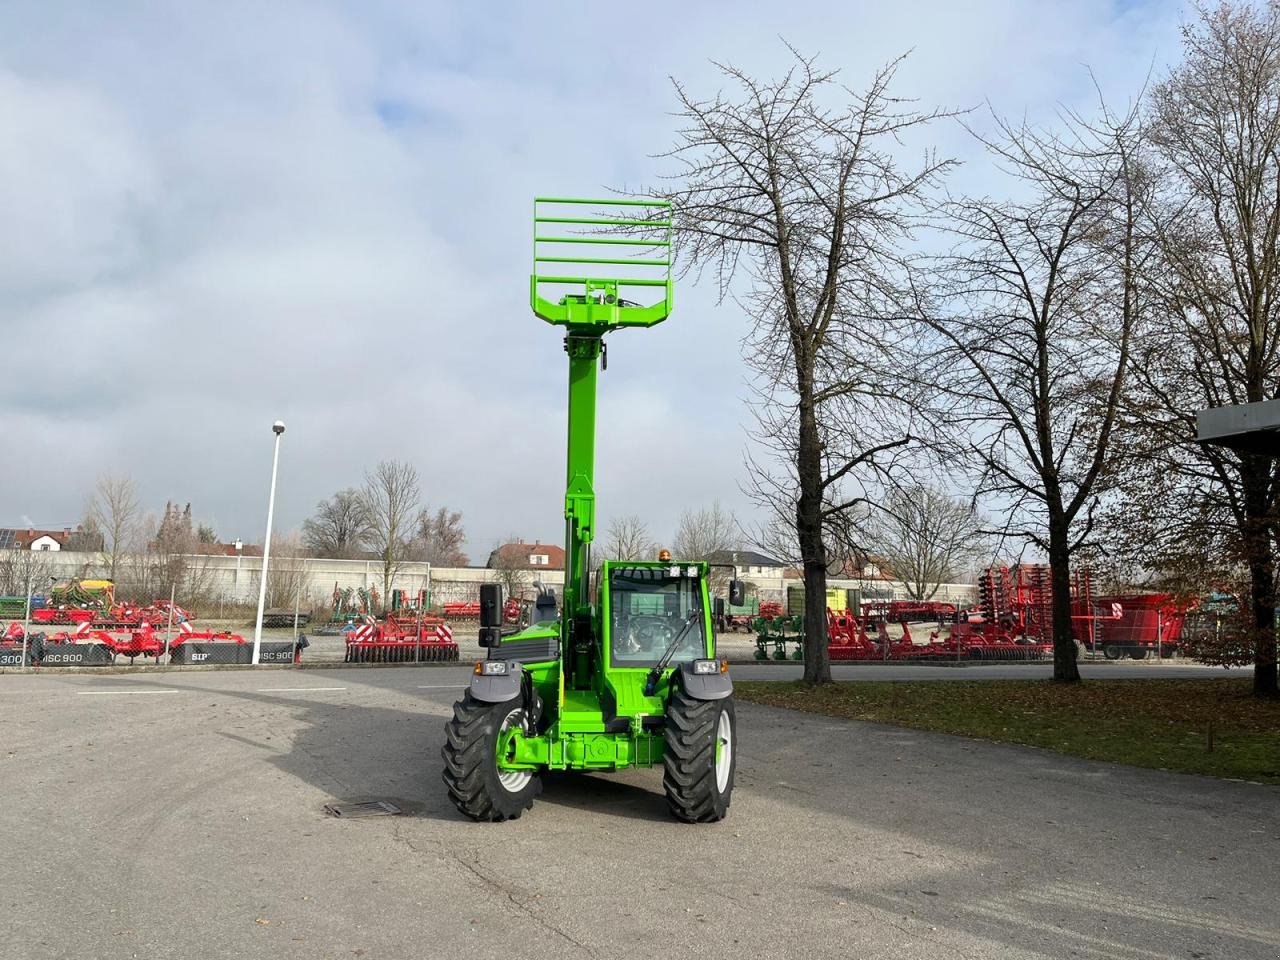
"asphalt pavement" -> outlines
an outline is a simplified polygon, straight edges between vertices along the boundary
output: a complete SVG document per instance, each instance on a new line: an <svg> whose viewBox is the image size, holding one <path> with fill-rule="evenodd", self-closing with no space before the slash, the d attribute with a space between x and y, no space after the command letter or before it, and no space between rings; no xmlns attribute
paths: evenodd
<svg viewBox="0 0 1280 960"><path fill-rule="evenodd" d="M109 676L65 673L0 677L0 958L190 958L657 957L1086 958L1273 960L1280 956L1280 788L1116 767L1033 750L739 704L738 777L730 817L719 825L685 826L667 817L659 770L550 778L534 810L512 824L481 825L462 820L447 802L439 776L442 725L466 678L465 667L169 672ZM405 811L400 817L343 820L325 815L326 802L386 799ZM908 667L909 676L1035 675L1038 666L992 666L966 669ZM838 667L841 675L886 677L902 667ZM1090 665L1111 675L1157 675L1143 665ZM735 675L780 677L796 667L735 667Z"/></svg>

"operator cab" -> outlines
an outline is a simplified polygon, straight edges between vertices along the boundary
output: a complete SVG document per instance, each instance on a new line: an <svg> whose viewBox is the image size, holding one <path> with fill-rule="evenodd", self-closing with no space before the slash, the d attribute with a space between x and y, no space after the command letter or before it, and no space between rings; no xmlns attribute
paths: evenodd
<svg viewBox="0 0 1280 960"><path fill-rule="evenodd" d="M621 564L606 567L607 577L611 666L619 667L651 667L666 655L669 662L683 662L713 655L714 650L708 647L707 615L702 568L696 564ZM667 654L674 643L674 650Z"/></svg>

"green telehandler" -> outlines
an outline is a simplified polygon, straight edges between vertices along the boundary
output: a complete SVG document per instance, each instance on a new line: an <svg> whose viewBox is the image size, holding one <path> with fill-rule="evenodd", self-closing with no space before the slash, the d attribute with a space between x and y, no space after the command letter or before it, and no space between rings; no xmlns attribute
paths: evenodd
<svg viewBox="0 0 1280 960"><path fill-rule="evenodd" d="M528 627L504 634L502 585L482 584L480 643L488 656L476 663L470 684L446 725L443 778L454 805L477 822L516 819L534 803L544 774L559 770L608 771L661 764L666 801L675 817L684 822L717 822L728 812L735 773L736 723L727 663L716 658L706 563L659 558L604 562L592 576L591 549L595 531L594 462L597 374L607 363L604 334L627 327L650 327L666 319L672 307L670 207L661 201L539 198L534 201L534 267L529 290L534 314L564 329L569 365L565 583L561 599L541 584ZM730 601L742 604L742 584L729 584ZM662 298L645 305L621 295L650 299L658 289ZM585 276L565 276L565 264L576 265ZM555 276L538 272L554 263Z"/></svg>

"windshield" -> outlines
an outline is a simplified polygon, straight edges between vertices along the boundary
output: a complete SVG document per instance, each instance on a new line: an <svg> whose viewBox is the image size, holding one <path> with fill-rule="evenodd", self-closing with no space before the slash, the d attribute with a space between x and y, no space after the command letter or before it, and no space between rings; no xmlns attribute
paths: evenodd
<svg viewBox="0 0 1280 960"><path fill-rule="evenodd" d="M681 662L706 656L705 617L703 613L698 567L682 567L676 568L619 567L611 569L609 579L611 658L614 666L642 666L655 664L687 623L691 614L696 614L675 651L671 662ZM680 575L672 576L671 569L678 569Z"/></svg>

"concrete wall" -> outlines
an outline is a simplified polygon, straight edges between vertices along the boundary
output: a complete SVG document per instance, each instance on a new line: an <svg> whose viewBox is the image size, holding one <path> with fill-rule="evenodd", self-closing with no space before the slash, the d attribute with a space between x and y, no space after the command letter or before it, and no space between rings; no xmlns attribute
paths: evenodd
<svg viewBox="0 0 1280 960"><path fill-rule="evenodd" d="M271 570L298 570L303 578L303 595L315 601L327 600L334 588L383 588L381 562L374 560L274 557L269 560ZM256 602L262 557L192 556L186 558L191 580L198 582L204 598L229 602ZM496 579L494 571L482 568L432 568L428 563L402 563L392 586L413 593L425 587L430 589L435 602L476 599L479 583ZM40 554L52 575L60 579L103 576L105 569L100 553L50 552ZM523 576L526 591L532 596L534 578L559 588L563 581L563 572L556 570L527 571ZM124 560L126 567L133 561Z"/></svg>
<svg viewBox="0 0 1280 960"><path fill-rule="evenodd" d="M315 603L326 603L334 588L382 588L382 573L379 561L277 557L269 560L273 570L302 569L304 596ZM190 556L188 560L205 599L228 602L256 602L261 557ZM392 586L413 593L427 586L435 603L477 599L479 584L496 580L495 571L484 568L434 568L424 563L404 563ZM52 574L60 579L102 576L104 572L100 554L63 551L41 553ZM902 583L873 580L829 579L829 588L859 588L864 599L907 599L907 591ZM800 580L756 576L747 578L756 586L761 599L785 602L789 587L802 585ZM523 571L523 595L533 597L533 580L537 579L561 592L564 579L562 570ZM942 584L933 599L968 604L976 601L976 587L971 584Z"/></svg>

